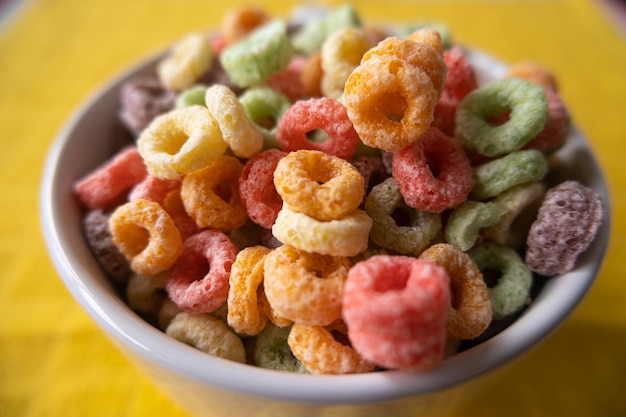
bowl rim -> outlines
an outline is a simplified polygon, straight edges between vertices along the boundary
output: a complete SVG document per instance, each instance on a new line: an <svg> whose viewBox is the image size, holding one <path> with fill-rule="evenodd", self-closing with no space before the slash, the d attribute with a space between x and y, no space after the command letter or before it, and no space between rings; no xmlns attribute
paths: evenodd
<svg viewBox="0 0 626 417"><path fill-rule="evenodd" d="M92 275L94 260L84 259L86 246L68 246L71 240L69 233L80 226L70 222L66 213L67 204L76 204L68 194L67 183L64 190L59 182L68 147L78 139L73 134L76 128L90 113L104 95L117 93L124 82L151 69L163 54L159 53L140 61L101 87L77 109L55 138L46 158L40 190L40 218L47 249L57 271L69 292L100 328L115 341L154 364L201 384L267 399L301 402L334 404L345 403L371 403L432 393L452 388L505 364L531 349L558 328L575 309L593 284L600 269L609 242L610 228L610 200L606 180L587 142L575 126L566 145L559 152L588 152L593 187L603 198L604 219L593 243L579 258L575 269L565 275L549 278L536 299L511 326L483 343L445 359L435 370L424 372L390 371L338 376L298 374L274 371L216 358L169 337L143 320L124 303L111 288ZM480 51L473 49L467 51L483 83L488 78L502 76L507 69L504 63ZM558 291L562 297L546 297L547 291Z"/></svg>

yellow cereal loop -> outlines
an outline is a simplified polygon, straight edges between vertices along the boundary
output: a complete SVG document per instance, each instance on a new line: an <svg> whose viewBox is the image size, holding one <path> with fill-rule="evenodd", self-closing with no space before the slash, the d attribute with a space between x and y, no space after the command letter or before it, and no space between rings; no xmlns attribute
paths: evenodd
<svg viewBox="0 0 626 417"><path fill-rule="evenodd" d="M246 353L242 340L229 329L224 322L207 314L191 314L186 312L182 312L177 314L167 327L166 334L186 344L194 347L206 353L225 359L242 363L246 363Z"/></svg>
<svg viewBox="0 0 626 417"><path fill-rule="evenodd" d="M229 88L223 85L214 85L207 89L205 96L205 104L211 114L218 124L222 134L223 139L228 145L234 154L239 157L248 159L260 152L263 146L263 136L261 132L248 116L245 109L233 91Z"/></svg>
<svg viewBox="0 0 626 417"><path fill-rule="evenodd" d="M213 57L213 52L209 41L207 37L200 34L194 33L188 35L177 42L173 47L171 52L162 60L158 63L156 71L160 82L170 90L179 91L191 86L195 82L210 68Z"/></svg>
<svg viewBox="0 0 626 417"><path fill-rule="evenodd" d="M180 194L186 211L195 221L200 228L212 228L226 231L238 228L244 225L248 218L246 209L239 195L239 177L243 169L243 164L235 157L224 155L212 162L209 166L186 175L183 179Z"/></svg>
<svg viewBox="0 0 626 417"><path fill-rule="evenodd" d="M173 179L206 166L223 154L227 148L227 144L223 140L219 126L211 115L207 108L198 105L174 110L156 117L141 134L137 143L138 150L143 158L149 173L153 176L166 179Z"/></svg>
<svg viewBox="0 0 626 417"><path fill-rule="evenodd" d="M183 248L180 232L167 212L157 203L146 200L140 199L118 206L109 219L109 227L113 240L118 248L130 262L132 270L141 275L153 276L171 268L182 252Z"/></svg>
<svg viewBox="0 0 626 417"><path fill-rule="evenodd" d="M348 374L370 372L374 370L376 366L362 357L355 349L335 339L331 330L321 326L314 326L295 323L291 329L288 338L288 343L294 356L313 374Z"/></svg>
<svg viewBox="0 0 626 417"><path fill-rule="evenodd" d="M357 255L368 248L369 234L374 221L363 210L357 209L339 219L323 221L293 210L287 203L283 203L283 207L279 212L272 229L273 235L281 242L308 252L315 252L320 254L351 257Z"/></svg>
<svg viewBox="0 0 626 417"><path fill-rule="evenodd" d="M341 318L343 286L352 263L349 259L344 257L305 252L288 245L283 245L271 251L266 257L264 264L264 287L267 298L272 308L278 316L300 323L325 326Z"/></svg>
<svg viewBox="0 0 626 417"><path fill-rule="evenodd" d="M351 73L359 64L364 53L375 45L362 29L351 27L346 27L336 31L324 41L321 51L321 64L322 68L321 91L325 96L337 99L343 94L345 83Z"/></svg>
<svg viewBox="0 0 626 417"><path fill-rule="evenodd" d="M290 205L294 211L302 212L314 218L322 220L328 220L340 218L357 208L360 204L364 195L364 178L353 165L347 161L320 151L308 150L299 150L288 154L279 161L274 172L274 182L277 191L284 201Z"/></svg>
<svg viewBox="0 0 626 417"><path fill-rule="evenodd" d="M255 335L261 332L268 322L268 318L263 309L262 301L258 297L259 288L262 284L264 271L263 266L266 255L270 252L269 248L262 246L252 246L244 249L239 252L231 269L229 283L229 291L227 300L228 306L227 322L238 334Z"/></svg>

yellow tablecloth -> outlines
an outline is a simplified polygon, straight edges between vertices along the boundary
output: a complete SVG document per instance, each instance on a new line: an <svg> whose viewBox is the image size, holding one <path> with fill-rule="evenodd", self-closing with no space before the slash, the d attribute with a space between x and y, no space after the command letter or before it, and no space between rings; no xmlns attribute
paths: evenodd
<svg viewBox="0 0 626 417"><path fill-rule="evenodd" d="M41 236L37 204L43 161L53 138L75 108L100 85L136 60L160 49L191 30L216 27L225 9L242 2L198 0L109 0L96 2L79 0L31 0L16 8L9 18L0 21L0 318L0 416L186 416L171 400L165 397L118 351L72 299L52 267ZM484 396L470 400L458 414L466 416L626 416L623 392L626 382L626 268L621 257L626 248L626 176L623 141L626 137L626 37L614 23L592 0L466 1L353 1L364 18L406 22L424 19L445 21L453 30L453 39L510 61L533 59L554 70L574 121L588 137L609 179L614 214L611 245L596 284L577 312L552 336L528 355L506 367ZM276 0L265 5L272 14L286 15L295 3Z"/></svg>

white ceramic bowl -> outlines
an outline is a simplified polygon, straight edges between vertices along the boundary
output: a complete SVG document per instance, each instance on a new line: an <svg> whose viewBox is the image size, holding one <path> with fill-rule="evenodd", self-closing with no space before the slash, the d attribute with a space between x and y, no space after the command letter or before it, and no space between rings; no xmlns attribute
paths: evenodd
<svg viewBox="0 0 626 417"><path fill-rule="evenodd" d="M91 254L81 234L81 218L83 214L72 193L72 183L111 156L116 149L118 94L121 84L130 78L153 72L155 57L137 66L107 85L80 109L59 135L47 158L41 191L41 215L45 237L51 257L64 283L78 302L111 339L150 376L157 385L174 400L195 415L239 417L266 416L387 416L442 415L444 407L453 405L458 394L477 385L481 378L530 349L559 326L576 307L592 285L602 261L609 236L609 198L606 184L596 161L580 132L573 130L566 146L559 151L566 162L551 176L556 179L574 178L598 191L604 200L605 217L594 243L579 259L576 269L565 275L549 279L533 303L514 324L484 343L444 360L436 370L424 373L393 371L341 376L317 376L277 372L232 362L210 356L167 336L141 319L118 296ZM481 80L504 75L505 68L501 63L483 54L474 52L470 55Z"/></svg>

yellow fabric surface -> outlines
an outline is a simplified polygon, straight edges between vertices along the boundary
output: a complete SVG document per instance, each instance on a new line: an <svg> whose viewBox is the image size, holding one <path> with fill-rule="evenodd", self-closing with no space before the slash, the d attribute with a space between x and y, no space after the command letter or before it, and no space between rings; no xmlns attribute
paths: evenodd
<svg viewBox="0 0 626 417"><path fill-rule="evenodd" d="M41 235L38 208L38 196L44 157L58 131L82 101L116 73L189 32L218 26L223 11L241 1L177 0L109 0L96 2L79 0L32 0L20 6L0 28L0 237L0 416L186 416L123 356L71 298L50 262ZM626 137L626 44L624 34L592 0L470 1L353 1L364 19L405 22L426 19L445 21L453 30L454 40L482 49L509 62L525 59L537 60L554 71L559 81L561 93L572 114L573 120L589 139L609 180L613 209L612 238L604 266L591 292L570 319L541 345L500 373L484 396L470 399L457 414L465 416L626 416L622 392L626 384L626 269L622 255L626 250L626 176L623 141ZM297 3L285 1L263 3L272 14L284 15ZM335 5L342 2L316 2Z"/></svg>

